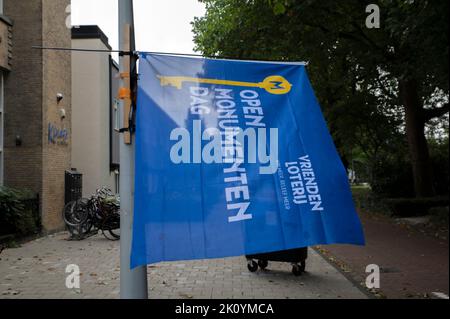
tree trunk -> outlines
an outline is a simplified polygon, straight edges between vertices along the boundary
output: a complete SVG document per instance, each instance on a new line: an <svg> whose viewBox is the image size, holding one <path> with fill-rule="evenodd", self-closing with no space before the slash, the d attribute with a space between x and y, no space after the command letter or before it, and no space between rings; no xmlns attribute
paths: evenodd
<svg viewBox="0 0 450 319"><path fill-rule="evenodd" d="M428 145L425 135L425 122L422 102L418 94L417 82L414 80L405 80L400 83L401 94L405 108L406 122L406 130L412 166L414 178L414 182L416 197L430 197L434 195L431 167Z"/></svg>

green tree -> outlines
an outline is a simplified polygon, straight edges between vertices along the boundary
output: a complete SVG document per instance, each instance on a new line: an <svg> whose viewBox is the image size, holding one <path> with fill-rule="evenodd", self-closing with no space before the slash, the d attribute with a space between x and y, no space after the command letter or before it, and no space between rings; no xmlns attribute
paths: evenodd
<svg viewBox="0 0 450 319"><path fill-rule="evenodd" d="M433 196L433 184L429 153L424 125L448 112L448 24L447 20L448 0L420 1L380 0L381 29L369 29L365 26L367 15L365 6L374 1L288 0L200 0L206 4L206 15L193 21L196 49L209 56L219 56L254 59L287 60L307 60L311 62L309 69L312 81L338 146L345 157L344 145L350 141L365 140L379 140L384 145L383 128L388 137L404 129L406 134L414 177L415 192L417 196ZM357 128L352 125L346 127L339 122L350 122L355 121L377 128L377 132L356 133ZM376 153L377 147L364 145L366 149ZM400 126L395 124L399 119L403 122Z"/></svg>

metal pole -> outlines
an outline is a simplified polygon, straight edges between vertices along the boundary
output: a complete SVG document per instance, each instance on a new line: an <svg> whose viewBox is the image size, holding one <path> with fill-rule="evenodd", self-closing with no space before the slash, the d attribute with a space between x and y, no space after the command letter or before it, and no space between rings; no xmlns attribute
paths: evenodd
<svg viewBox="0 0 450 319"><path fill-rule="evenodd" d="M121 211L121 231L120 254L120 293L121 299L148 299L147 278L147 271L146 267L140 267L133 270L130 269L130 264L132 233L134 194L134 160L135 148L133 144L126 144L124 139L120 138L120 189ZM130 25L132 30L134 29L133 8L133 4L132 0L118 0L119 10L119 40L120 50L129 51L134 51L135 47L134 30L130 39L129 48L124 48L126 35L124 34L126 25ZM125 56L120 57L120 72L131 74L131 70L125 68L128 63L124 63ZM124 100L121 100L121 110L123 116L124 106ZM123 78L121 80L121 87L125 87L125 82Z"/></svg>

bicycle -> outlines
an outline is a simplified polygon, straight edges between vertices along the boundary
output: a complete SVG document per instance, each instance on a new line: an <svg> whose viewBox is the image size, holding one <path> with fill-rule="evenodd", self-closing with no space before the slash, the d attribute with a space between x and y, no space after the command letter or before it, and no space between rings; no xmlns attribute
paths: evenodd
<svg viewBox="0 0 450 319"><path fill-rule="evenodd" d="M98 190L88 199L81 199L67 204L63 212L64 220L72 237L76 239L81 240L96 234L100 231L109 240L120 240L120 200L108 188L103 188Z"/></svg>

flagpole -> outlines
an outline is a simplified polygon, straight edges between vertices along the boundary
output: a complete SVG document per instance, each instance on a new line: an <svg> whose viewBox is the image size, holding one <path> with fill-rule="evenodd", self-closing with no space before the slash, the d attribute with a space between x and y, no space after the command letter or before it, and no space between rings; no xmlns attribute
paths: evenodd
<svg viewBox="0 0 450 319"><path fill-rule="evenodd" d="M131 131L125 131L121 139L120 146L120 190L121 212L121 230L120 253L120 295L121 299L148 299L147 276L147 272L146 267L139 267L133 270L130 269L130 264L132 233L133 219L134 189L134 163L135 147L132 142ZM119 14L119 42L120 50L126 52L133 52L135 48L133 6L133 0L118 0ZM124 128L129 128L128 121L131 102L131 75L133 64L137 61L130 55L122 55L120 58L120 68L121 78L120 82L121 92L124 92L121 97L121 110L124 120Z"/></svg>

